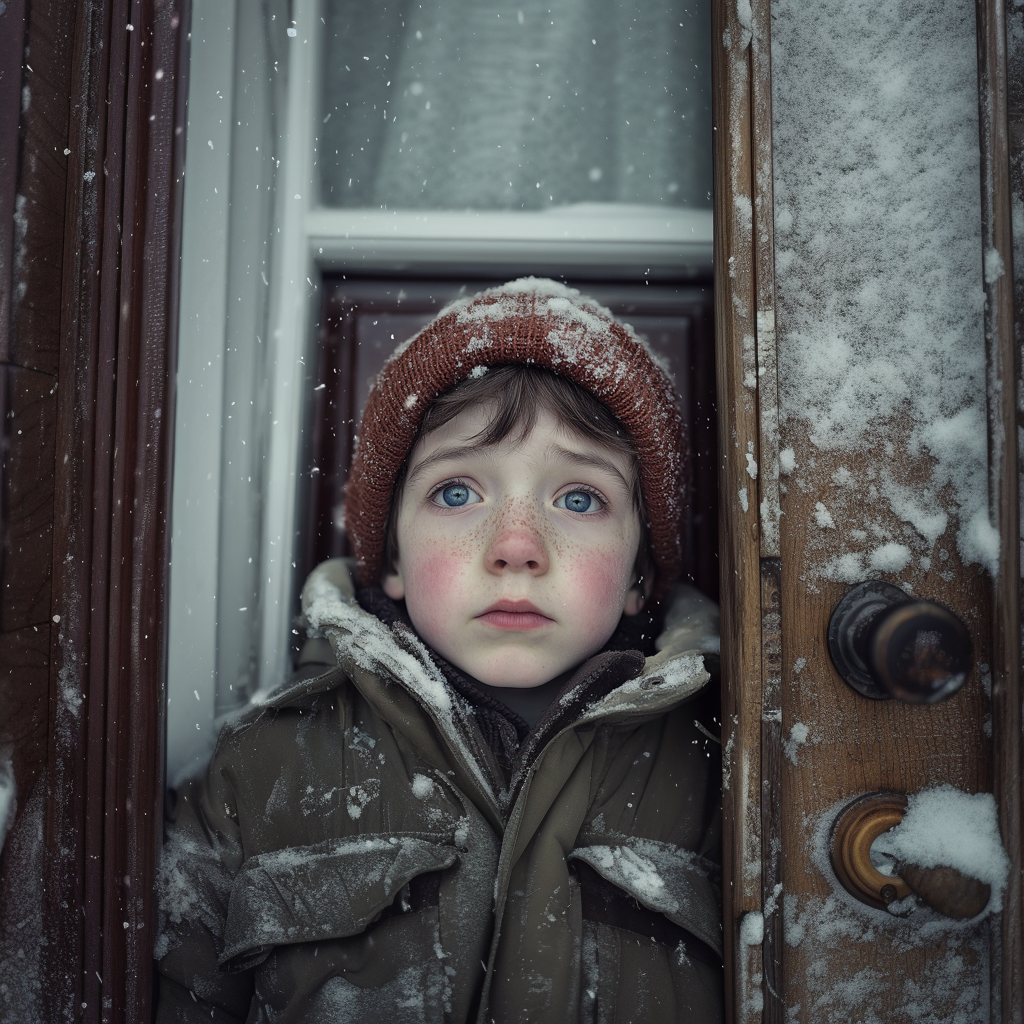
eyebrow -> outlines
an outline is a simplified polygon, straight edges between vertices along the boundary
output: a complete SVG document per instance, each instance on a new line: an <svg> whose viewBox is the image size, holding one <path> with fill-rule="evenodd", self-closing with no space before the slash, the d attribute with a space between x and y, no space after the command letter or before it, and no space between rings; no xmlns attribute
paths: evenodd
<svg viewBox="0 0 1024 1024"><path fill-rule="evenodd" d="M611 461L600 456L574 451L555 444L552 450L562 459L570 464L603 470L617 477L629 492L630 485L619 469Z"/></svg>
<svg viewBox="0 0 1024 1024"><path fill-rule="evenodd" d="M419 462L407 476L405 481L406 487L414 481L428 469L439 463L453 460L460 457L476 454L494 446L467 441L462 443L444 446Z"/></svg>
<svg viewBox="0 0 1024 1024"><path fill-rule="evenodd" d="M417 464L407 477L405 482L408 486L418 477L436 464L482 453L498 446L491 444L475 443L469 441L459 444L448 445L440 448ZM600 456L576 451L554 443L550 452L568 464L602 470L618 478L628 492L630 484L613 462Z"/></svg>

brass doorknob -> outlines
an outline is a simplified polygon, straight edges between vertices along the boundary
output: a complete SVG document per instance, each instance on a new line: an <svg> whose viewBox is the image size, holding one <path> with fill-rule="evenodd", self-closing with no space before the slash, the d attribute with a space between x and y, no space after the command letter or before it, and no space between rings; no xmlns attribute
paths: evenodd
<svg viewBox="0 0 1024 1024"><path fill-rule="evenodd" d="M967 920L980 914L988 904L991 896L991 886L950 867L925 867L908 863L894 863L892 874L883 873L871 857L871 848L877 838L902 822L907 806L907 796L899 793L875 792L857 797L841 811L833 824L830 836L830 860L837 878L846 890L861 902L878 909L888 909L912 893L939 913L957 920Z"/></svg>
<svg viewBox="0 0 1024 1024"><path fill-rule="evenodd" d="M879 836L901 822L906 811L907 801L905 795L890 793L872 793L858 798L844 808L833 824L830 839L830 859L836 876L846 890L861 902L878 909L885 909L892 903L906 898L910 893L910 887L899 876L884 874L873 862L870 855L872 845Z"/></svg>
<svg viewBox="0 0 1024 1024"><path fill-rule="evenodd" d="M884 582L870 581L851 588L837 605L831 617L828 632L829 651L834 666L847 683L863 695L872 699L895 699L914 704L932 704L948 698L963 686L969 676L973 657L971 639L966 627L957 615L943 605L931 601L911 599L902 589Z"/></svg>

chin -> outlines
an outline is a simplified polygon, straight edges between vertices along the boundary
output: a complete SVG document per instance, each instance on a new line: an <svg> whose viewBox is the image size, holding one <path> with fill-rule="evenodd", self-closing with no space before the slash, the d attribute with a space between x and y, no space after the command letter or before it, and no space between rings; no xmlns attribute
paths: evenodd
<svg viewBox="0 0 1024 1024"><path fill-rule="evenodd" d="M494 678L478 679L483 685L507 688L520 688L524 689L533 688L540 686L554 678L554 676L525 680L520 676L514 679Z"/></svg>
<svg viewBox="0 0 1024 1024"><path fill-rule="evenodd" d="M478 681L489 686L526 689L540 686L575 666L576 662L565 666L557 665L551 666L521 661L512 655L502 659L502 664L492 667L485 664L477 666L478 671L473 671L471 666L464 669ZM510 670L509 665L517 667Z"/></svg>

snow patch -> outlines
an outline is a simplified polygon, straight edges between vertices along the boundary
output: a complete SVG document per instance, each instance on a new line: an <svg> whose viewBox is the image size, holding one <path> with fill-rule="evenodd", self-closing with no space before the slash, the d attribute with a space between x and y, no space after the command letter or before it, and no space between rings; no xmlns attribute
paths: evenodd
<svg viewBox="0 0 1024 1024"><path fill-rule="evenodd" d="M998 531L994 528L989 518L987 509L978 509L958 534L958 546L965 560L979 562L984 565L988 565L994 576L999 557L1000 537Z"/></svg>
<svg viewBox="0 0 1024 1024"><path fill-rule="evenodd" d="M361 609L353 600L346 599L336 585L326 577L313 574L303 590L304 609L311 636L326 634L341 665L353 663L359 669L376 674L383 671L417 696L449 739L465 767L473 776L483 791L498 799L457 722L471 714L450 688L421 641L412 632L403 632L401 646L392 632L380 620Z"/></svg>
<svg viewBox="0 0 1024 1024"><path fill-rule="evenodd" d="M947 784L921 791L909 797L907 812L901 824L879 837L873 845L872 851L887 854L899 862L911 863L927 868L941 866L951 867L992 887L992 897L988 910L997 912L1002 906L1002 895L1009 869L1009 861L1001 843L995 799L991 793L967 794Z"/></svg>
<svg viewBox="0 0 1024 1024"><path fill-rule="evenodd" d="M999 251L993 247L989 247L985 252L984 267L984 276L986 284L991 285L996 283L1005 273L1005 266Z"/></svg>
<svg viewBox="0 0 1024 1024"><path fill-rule="evenodd" d="M666 887L657 867L653 860L626 846L592 846L587 848L596 866L602 867L619 875L630 884L630 888L647 903L658 906L665 902ZM674 902L671 909L675 909Z"/></svg>
<svg viewBox="0 0 1024 1024"><path fill-rule="evenodd" d="M380 795L380 783L378 779L366 779L362 785L357 785L349 788L346 795L346 807L349 817L354 820L358 820L367 806Z"/></svg>
<svg viewBox="0 0 1024 1024"><path fill-rule="evenodd" d="M433 780L423 774L417 773L413 775L411 783L411 789L414 796L420 800L426 800L431 798L435 791L435 784Z"/></svg>
<svg viewBox="0 0 1024 1024"><path fill-rule="evenodd" d="M851 584L861 583L867 574L861 554L849 552L832 558L822 567L822 574L824 578L835 582L841 582Z"/></svg>
<svg viewBox="0 0 1024 1024"><path fill-rule="evenodd" d="M794 766L798 764L798 751L800 746L808 743L809 733L809 729L807 725L801 722L795 722L790 730L789 738L783 741L783 746L785 755L791 762Z"/></svg>
<svg viewBox="0 0 1024 1024"><path fill-rule="evenodd" d="M906 545L894 542L890 542L877 548L870 554L869 563L873 569L890 573L898 573L910 563L912 556L910 550Z"/></svg>
<svg viewBox="0 0 1024 1024"><path fill-rule="evenodd" d="M878 497L915 530L917 538L899 537L919 555L928 555L935 538L955 516L960 556L995 571L997 546L987 519L986 387L982 280L1005 272L996 253L981 254L975 8L963 2L928 8L782 0L773 13L772 51L781 424L803 423L812 445L828 453L857 455L891 431L898 443L873 466ZM833 549L821 568L825 578L850 583L853 564ZM909 461L927 472L914 483L914 502L905 500L905 464ZM842 472L833 482L849 487L851 478Z"/></svg>
<svg viewBox="0 0 1024 1024"><path fill-rule="evenodd" d="M760 945L764 938L764 915L758 911L750 911L743 915L740 925L740 938L743 945L750 946Z"/></svg>
<svg viewBox="0 0 1024 1024"><path fill-rule="evenodd" d="M835 525L833 518L831 514L822 502L817 502L815 508L815 519L819 527L834 529Z"/></svg>

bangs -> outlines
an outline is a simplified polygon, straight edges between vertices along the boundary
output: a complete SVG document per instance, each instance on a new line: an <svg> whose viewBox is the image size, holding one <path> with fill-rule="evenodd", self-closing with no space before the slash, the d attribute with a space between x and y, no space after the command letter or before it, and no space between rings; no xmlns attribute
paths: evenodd
<svg viewBox="0 0 1024 1024"><path fill-rule="evenodd" d="M476 445L489 446L508 440L514 445L520 444L532 432L540 410L550 411L565 429L626 457L631 463L631 489L637 511L642 507L638 465L634 448L624 429L606 407L579 385L548 370L526 365L508 365L494 368L468 378L437 399L425 413L416 441L440 428L474 405L491 406L493 416L488 426L471 439Z"/></svg>

